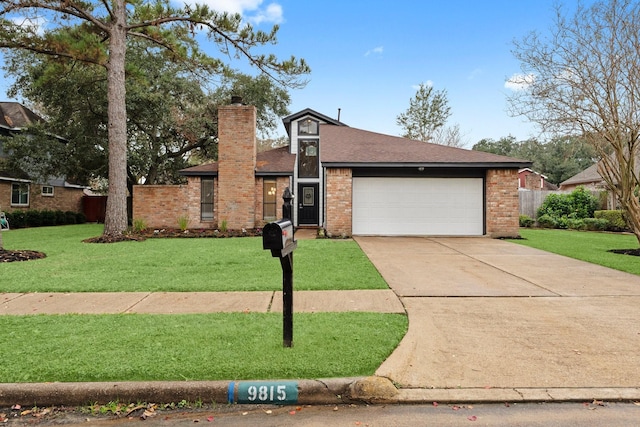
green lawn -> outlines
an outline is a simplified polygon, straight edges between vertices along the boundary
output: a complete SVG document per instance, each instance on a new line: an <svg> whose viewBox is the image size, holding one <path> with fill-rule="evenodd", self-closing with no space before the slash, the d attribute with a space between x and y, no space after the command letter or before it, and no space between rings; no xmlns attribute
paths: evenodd
<svg viewBox="0 0 640 427"><path fill-rule="evenodd" d="M118 315L0 316L0 336L2 360L0 364L0 382L40 382L182 380L291 379L304 379L361 376L371 375L396 347L407 329L407 316L375 313L299 313L294 315L293 348L284 348L282 344L282 316L274 313L216 313L199 315Z"/></svg>
<svg viewBox="0 0 640 427"><path fill-rule="evenodd" d="M549 229L533 229L523 228L519 231L523 239L511 240L512 242L532 247L550 252L593 263L634 274L640 275L640 257L627 255L623 255L607 252L611 249L627 249L638 248L638 241L634 235L626 234L590 232Z"/></svg>
<svg viewBox="0 0 640 427"><path fill-rule="evenodd" d="M44 252L48 256L41 260L8 263L1 266L0 292L101 292L140 291L257 291L282 289L282 271L279 261L262 249L261 237L233 238L198 238L148 239L142 242L132 241L109 244L82 243L83 239L101 235L102 225L87 224L82 225L20 229L3 233L5 249L26 249ZM301 240L294 254L294 289L300 290L386 289L387 285L356 243L350 240Z"/></svg>
<svg viewBox="0 0 640 427"><path fill-rule="evenodd" d="M221 313L190 315L56 315L0 316L0 382L192 380L278 379L345 377L371 375L396 347L406 332L409 323L405 315L355 312L351 313L294 313L294 347L282 348L282 315L278 313ZM0 292L159 291L221 291L280 290L283 284L280 262L262 249L261 238L203 239L149 239L143 242L125 242L110 244L87 244L80 241L101 234L101 225L83 225L12 230L3 234L5 249L25 249L46 252L46 259L0 264ZM385 289L387 285L354 241L342 240L302 240L294 256L294 286L295 290Z"/></svg>

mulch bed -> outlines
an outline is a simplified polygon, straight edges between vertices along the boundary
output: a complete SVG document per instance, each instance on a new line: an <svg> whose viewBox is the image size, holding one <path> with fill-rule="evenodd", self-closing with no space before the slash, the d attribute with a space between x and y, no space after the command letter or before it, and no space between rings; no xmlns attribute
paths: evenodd
<svg viewBox="0 0 640 427"><path fill-rule="evenodd" d="M0 263L7 262L25 261L45 258L46 256L44 253L36 251L24 250L0 250Z"/></svg>
<svg viewBox="0 0 640 427"><path fill-rule="evenodd" d="M636 256L640 256L640 249L636 248L637 249L614 249L607 251L613 253L620 254Z"/></svg>

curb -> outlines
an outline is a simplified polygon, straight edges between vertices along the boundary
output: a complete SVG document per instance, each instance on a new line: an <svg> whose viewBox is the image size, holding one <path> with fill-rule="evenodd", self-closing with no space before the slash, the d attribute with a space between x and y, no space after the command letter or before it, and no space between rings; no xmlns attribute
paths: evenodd
<svg viewBox="0 0 640 427"><path fill-rule="evenodd" d="M0 407L8 407L16 404L42 406L79 406L91 404L106 404L110 402L148 402L167 403L184 401L210 403L247 403L278 404L278 400L263 400L254 402L238 401L238 384L270 387L279 384L293 384L298 389L294 401L288 400L283 404L324 405L351 403L384 404L488 403L519 402L590 402L595 400L610 401L640 401L640 388L512 388L398 389L388 378L372 376L349 378L287 381L169 381L123 382L53 383L10 383L0 384Z"/></svg>

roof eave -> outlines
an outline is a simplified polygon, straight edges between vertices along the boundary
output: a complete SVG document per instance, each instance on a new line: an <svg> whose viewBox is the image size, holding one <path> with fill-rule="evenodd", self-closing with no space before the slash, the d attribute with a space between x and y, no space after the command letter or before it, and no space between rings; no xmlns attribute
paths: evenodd
<svg viewBox="0 0 640 427"><path fill-rule="evenodd" d="M517 169L531 166L533 163L506 163L484 162L467 162L463 163L453 162L449 163L445 162L432 163L428 162L386 162L382 163L374 162L323 162L322 167L345 167L349 168L374 167L387 168L396 167L403 167L412 168L416 167L433 168L467 168L471 167L487 169L506 169Z"/></svg>

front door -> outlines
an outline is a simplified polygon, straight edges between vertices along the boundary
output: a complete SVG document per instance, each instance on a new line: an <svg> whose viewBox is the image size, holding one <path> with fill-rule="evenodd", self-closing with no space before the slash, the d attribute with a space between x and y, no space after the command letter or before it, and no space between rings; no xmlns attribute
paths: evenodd
<svg viewBox="0 0 640 427"><path fill-rule="evenodd" d="M296 198L298 203L298 226L311 225L319 225L319 183L309 183L311 184L300 183L298 186L298 193Z"/></svg>

